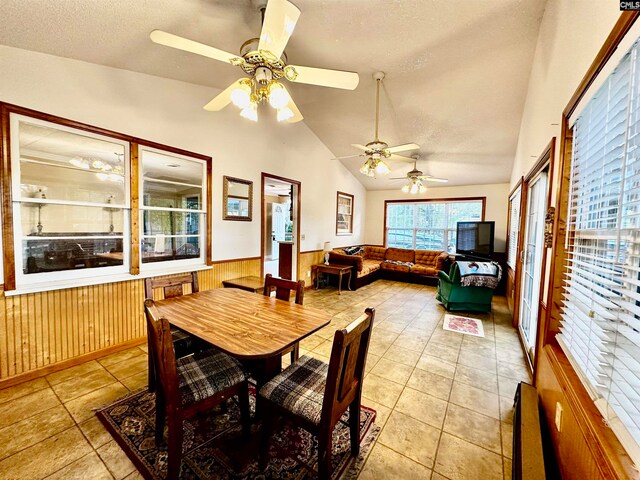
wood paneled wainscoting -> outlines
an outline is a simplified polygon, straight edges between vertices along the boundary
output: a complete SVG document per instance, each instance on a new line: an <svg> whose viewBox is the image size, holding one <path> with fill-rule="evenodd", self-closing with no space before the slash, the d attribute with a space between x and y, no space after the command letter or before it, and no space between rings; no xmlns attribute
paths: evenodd
<svg viewBox="0 0 640 480"><path fill-rule="evenodd" d="M143 311L144 291L144 278L122 282L11 296L0 295L0 388L40 376L147 341ZM260 276L260 257L213 262L212 268L200 271L198 275L200 290L205 290L222 287L223 280L247 276Z"/></svg>
<svg viewBox="0 0 640 480"><path fill-rule="evenodd" d="M298 267L298 279L305 281L305 288L310 288L314 285L312 285L311 277L306 275L311 271L311 266L317 264L324 262L324 250L314 250L312 251L301 252Z"/></svg>

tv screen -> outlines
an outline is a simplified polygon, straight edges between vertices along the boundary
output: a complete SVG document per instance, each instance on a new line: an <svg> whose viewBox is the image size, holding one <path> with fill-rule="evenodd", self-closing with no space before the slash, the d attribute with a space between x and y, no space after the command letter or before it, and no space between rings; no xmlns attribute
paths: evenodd
<svg viewBox="0 0 640 480"><path fill-rule="evenodd" d="M457 222L456 253L489 258L493 255L494 236L495 222L491 221L484 222Z"/></svg>

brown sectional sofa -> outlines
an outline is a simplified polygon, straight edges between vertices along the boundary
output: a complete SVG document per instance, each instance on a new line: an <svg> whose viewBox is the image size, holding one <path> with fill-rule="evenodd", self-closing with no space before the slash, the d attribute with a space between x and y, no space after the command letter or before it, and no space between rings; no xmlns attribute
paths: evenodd
<svg viewBox="0 0 640 480"><path fill-rule="evenodd" d="M449 253L442 251L420 250L412 250L374 246L364 246L362 252L350 256L342 249L334 249L330 254L329 263L348 265L353 267L351 278L351 288L356 289L380 278L437 285L439 270L446 270L449 265Z"/></svg>

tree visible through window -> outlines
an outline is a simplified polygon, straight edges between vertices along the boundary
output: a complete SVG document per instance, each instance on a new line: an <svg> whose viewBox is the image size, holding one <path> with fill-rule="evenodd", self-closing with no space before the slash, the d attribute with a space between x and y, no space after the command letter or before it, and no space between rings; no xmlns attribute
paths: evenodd
<svg viewBox="0 0 640 480"><path fill-rule="evenodd" d="M386 247L428 250L443 250L453 253L455 252L457 222L466 221L483 221L483 210L484 198L450 201L446 200L430 200L418 202L402 202L386 201L386 220L385 243Z"/></svg>

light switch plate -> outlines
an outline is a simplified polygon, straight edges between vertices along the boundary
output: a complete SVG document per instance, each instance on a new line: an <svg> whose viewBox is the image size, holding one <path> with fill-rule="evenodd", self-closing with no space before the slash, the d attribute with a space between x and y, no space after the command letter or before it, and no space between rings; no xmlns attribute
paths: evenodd
<svg viewBox="0 0 640 480"><path fill-rule="evenodd" d="M562 419L562 415L563 411L562 406L559 402L556 403L555 418L555 425L557 429L558 433L559 432L561 431Z"/></svg>

